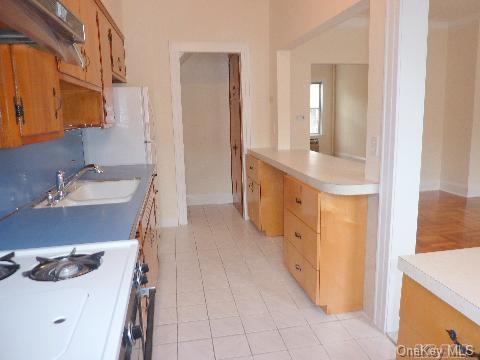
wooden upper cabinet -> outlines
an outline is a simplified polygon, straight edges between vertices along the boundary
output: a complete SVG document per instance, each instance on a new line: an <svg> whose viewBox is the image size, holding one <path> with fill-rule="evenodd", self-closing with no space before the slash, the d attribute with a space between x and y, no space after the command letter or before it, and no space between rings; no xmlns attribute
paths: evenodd
<svg viewBox="0 0 480 360"><path fill-rule="evenodd" d="M83 68L77 65L68 64L58 59L58 68L61 73L79 80L85 80L85 72ZM80 8L80 0L63 0L62 2L76 17L82 21L81 17ZM81 46L82 52L83 54L83 46Z"/></svg>
<svg viewBox="0 0 480 360"><path fill-rule="evenodd" d="M104 13L100 11L98 13L98 25L100 45L100 54L102 70L102 74L104 111L104 118L106 126L115 122L115 119L113 103L113 90L112 77L111 54L110 37L111 25Z"/></svg>
<svg viewBox="0 0 480 360"><path fill-rule="evenodd" d="M62 102L60 96L60 86L56 60L54 56L25 45L15 45L13 46L3 46L1 51L2 63L2 87L5 91L5 98L2 107L2 113L8 117L2 124L2 142L2 147L11 147L55 139L63 136L63 125ZM13 80L13 92L10 84Z"/></svg>
<svg viewBox="0 0 480 360"><path fill-rule="evenodd" d="M100 57L100 44L98 27L97 14L98 9L94 0L82 0L80 8L81 19L84 23L85 27L86 41L84 45L84 55L86 60L85 71L85 80L89 83L102 88L102 67Z"/></svg>
<svg viewBox="0 0 480 360"><path fill-rule="evenodd" d="M124 40L122 35L113 28L110 33L111 51L111 61L114 80L120 82L126 82L126 70L125 59Z"/></svg>

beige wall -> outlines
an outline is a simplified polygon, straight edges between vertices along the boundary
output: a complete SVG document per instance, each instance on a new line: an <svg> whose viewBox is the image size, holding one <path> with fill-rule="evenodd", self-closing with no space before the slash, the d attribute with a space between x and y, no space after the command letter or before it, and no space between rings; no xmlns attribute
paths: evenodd
<svg viewBox="0 0 480 360"><path fill-rule="evenodd" d="M201 1L175 0L146 0L140 1L118 0L112 8L121 9L120 26L126 37L126 54L128 85L146 85L150 88L157 118L156 135L158 143L158 157L159 215L161 224L173 224L178 217L177 207L170 79L169 42L230 42L243 43L250 49L251 81L250 93L252 101L251 144L256 147L269 146L271 142L271 125L269 113L269 88L268 84L269 68L269 0L209 0L208 5Z"/></svg>
<svg viewBox="0 0 480 360"><path fill-rule="evenodd" d="M231 202L230 129L229 94L229 77L228 58L227 54L193 54L181 66L182 105L187 199L188 203L201 204Z"/></svg>
<svg viewBox="0 0 480 360"><path fill-rule="evenodd" d="M429 27L428 44L427 66L426 89L422 157L421 180L421 190L438 190L440 186L443 140L443 127L445 111L445 102L447 59L448 29L444 26L431 26Z"/></svg>
<svg viewBox="0 0 480 360"><path fill-rule="evenodd" d="M422 160L421 190L442 190L465 196L480 195L480 163L477 156L480 139L477 135L476 122L480 115L474 101L480 96L479 87L477 83L480 69L477 54L478 50L479 30L478 21L472 21L446 24L431 22L429 32L424 126Z"/></svg>
<svg viewBox="0 0 480 360"><path fill-rule="evenodd" d="M340 64L335 66L335 108L334 139L335 155L337 156L364 160L366 153L366 137L367 115L368 89L368 65L362 65Z"/></svg>
<svg viewBox="0 0 480 360"><path fill-rule="evenodd" d="M327 31L307 42L291 50L291 148L298 148L309 149L309 85L311 81L311 64L368 64L369 50L368 44L369 40L368 18L354 18Z"/></svg>
<svg viewBox="0 0 480 360"><path fill-rule="evenodd" d="M449 29L448 42L447 71L446 86L445 109L441 177L442 187L447 187L452 191L457 191L463 188L468 188L469 161L475 87L475 76L478 33L478 22L471 22L470 24Z"/></svg>

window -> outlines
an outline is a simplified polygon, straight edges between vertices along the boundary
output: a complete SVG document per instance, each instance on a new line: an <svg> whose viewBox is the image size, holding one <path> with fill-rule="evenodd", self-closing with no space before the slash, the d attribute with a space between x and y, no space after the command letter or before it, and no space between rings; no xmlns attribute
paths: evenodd
<svg viewBox="0 0 480 360"><path fill-rule="evenodd" d="M310 88L310 135L313 136L323 135L323 82L318 82L316 83L311 83Z"/></svg>

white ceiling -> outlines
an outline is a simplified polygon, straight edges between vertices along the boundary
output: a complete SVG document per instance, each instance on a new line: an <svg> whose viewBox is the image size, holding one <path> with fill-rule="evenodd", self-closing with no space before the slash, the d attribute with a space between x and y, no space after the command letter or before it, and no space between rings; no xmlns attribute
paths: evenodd
<svg viewBox="0 0 480 360"><path fill-rule="evenodd" d="M457 21L480 13L480 0L430 0L430 19L436 21Z"/></svg>

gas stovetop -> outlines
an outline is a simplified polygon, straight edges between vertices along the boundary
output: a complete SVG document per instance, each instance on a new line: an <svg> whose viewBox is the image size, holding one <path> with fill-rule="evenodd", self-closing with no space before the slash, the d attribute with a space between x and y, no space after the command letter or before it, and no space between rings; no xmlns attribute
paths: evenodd
<svg viewBox="0 0 480 360"><path fill-rule="evenodd" d="M36 359L116 359L122 337L124 320L137 257L138 244L135 240L121 241L60 247L44 248L0 253L0 317L7 326L0 327L0 337L1 357L11 360Z"/></svg>

